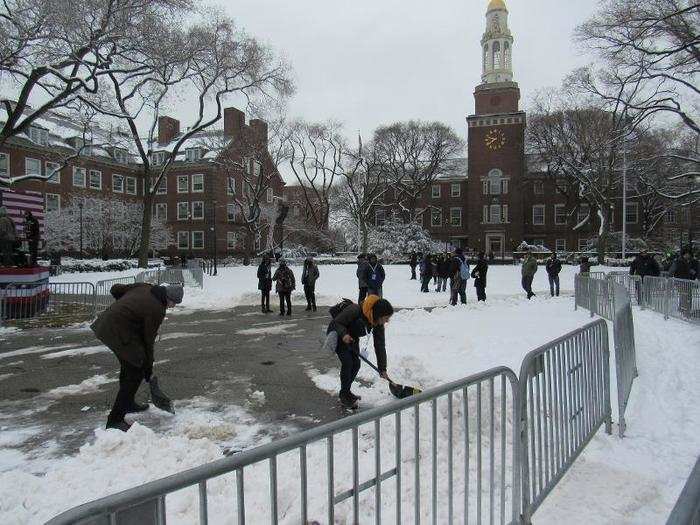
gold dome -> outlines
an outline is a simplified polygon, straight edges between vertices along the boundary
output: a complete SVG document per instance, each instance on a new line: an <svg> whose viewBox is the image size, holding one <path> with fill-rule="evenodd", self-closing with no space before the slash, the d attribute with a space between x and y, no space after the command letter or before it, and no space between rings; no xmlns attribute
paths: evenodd
<svg viewBox="0 0 700 525"><path fill-rule="evenodd" d="M493 10L500 9L507 10L506 4L505 4L504 0L490 0L487 8L487 12Z"/></svg>

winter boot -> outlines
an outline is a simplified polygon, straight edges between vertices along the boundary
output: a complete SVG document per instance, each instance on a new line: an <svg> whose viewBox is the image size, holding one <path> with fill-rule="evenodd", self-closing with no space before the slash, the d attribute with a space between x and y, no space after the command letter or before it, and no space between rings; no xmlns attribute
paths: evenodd
<svg viewBox="0 0 700 525"><path fill-rule="evenodd" d="M127 423L128 422L122 420L123 421L115 422L108 422L106 426L106 429L114 429L119 430L123 432L128 432L131 426L131 424Z"/></svg>
<svg viewBox="0 0 700 525"><path fill-rule="evenodd" d="M340 401L343 407L350 409L357 409L358 405L356 400L348 394L340 393L339 396Z"/></svg>
<svg viewBox="0 0 700 525"><path fill-rule="evenodd" d="M307 306L305 310L306 311L311 311L312 308L310 304L307 304Z"/></svg>
<svg viewBox="0 0 700 525"><path fill-rule="evenodd" d="M142 412L148 410L149 406L148 404L140 404L136 402L135 402L129 406L126 411L126 413L135 413Z"/></svg>
<svg viewBox="0 0 700 525"><path fill-rule="evenodd" d="M351 393L350 391L349 396L356 401L358 401L362 399L361 396L355 395L352 391Z"/></svg>

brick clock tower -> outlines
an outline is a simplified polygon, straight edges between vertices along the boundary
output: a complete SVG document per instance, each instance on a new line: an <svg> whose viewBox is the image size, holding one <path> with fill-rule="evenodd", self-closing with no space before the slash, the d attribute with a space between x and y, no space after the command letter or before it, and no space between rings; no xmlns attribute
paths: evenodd
<svg viewBox="0 0 700 525"><path fill-rule="evenodd" d="M486 14L486 29L481 40L482 66L482 83L475 88L475 114L467 117L468 131L468 182L469 246L476 251L492 252L496 257L512 251L523 239L523 208L520 183L525 171L524 142L526 115L519 108L520 91L517 83L513 81L512 62L513 38L508 26L508 11L504 0L490 0Z"/></svg>

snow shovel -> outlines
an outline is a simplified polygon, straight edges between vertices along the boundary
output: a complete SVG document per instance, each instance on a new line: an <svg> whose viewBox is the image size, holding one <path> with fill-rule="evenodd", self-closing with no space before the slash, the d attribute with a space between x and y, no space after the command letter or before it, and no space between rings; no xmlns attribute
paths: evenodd
<svg viewBox="0 0 700 525"><path fill-rule="evenodd" d="M394 382L388 379L390 392L397 398L401 399L423 392L417 388L412 386L402 385ZM361 359L379 373L381 373L375 364L365 358L362 354L358 354Z"/></svg>
<svg viewBox="0 0 700 525"><path fill-rule="evenodd" d="M149 382L152 403L158 408L165 411L175 414L171 399L161 390L156 376L152 376Z"/></svg>

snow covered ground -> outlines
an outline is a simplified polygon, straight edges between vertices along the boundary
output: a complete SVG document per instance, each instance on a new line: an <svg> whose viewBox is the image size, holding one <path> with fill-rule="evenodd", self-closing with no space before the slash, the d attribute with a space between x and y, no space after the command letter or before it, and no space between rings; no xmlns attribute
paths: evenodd
<svg viewBox="0 0 700 525"><path fill-rule="evenodd" d="M623 440L600 431L561 483L533 518L538 523L664 523L700 450L700 411L697 382L700 365L700 328L652 313L634 310L639 376L634 385L627 416L627 435ZM428 388L503 364L518 372L521 360L528 351L590 321L587 311L574 311L571 297L549 298L544 268L540 268L533 287L539 296L531 301L524 300L517 266L495 266L489 269L488 303L475 304L473 286L468 289L469 305L445 308L447 293L420 294L406 267L388 266L384 293L397 307L441 306L430 311L420 309L399 311L392 319L387 332L389 372L396 381ZM160 435L137 423L128 434L96 429L94 439L72 457L43 457L35 461L14 457L8 447L27 437L3 429L0 446L0 524L38 523L76 504L222 457L209 427L227 424L242 432L255 426L242 408L237 418L216 422L203 416L201 434L190 430ZM205 290L188 290L181 312L257 303L255 267L221 268L219 277L205 278ZM298 455L284 455L278 462L281 523L296 523L298 514ZM250 523L268 522L268 467L265 463L246 470L247 517ZM331 304L343 296L355 296L354 266L322 266L317 291L323 304ZM210 523L230 523L235 515L235 477L222 476L209 483ZM324 446L309 449L309 468L317 488L310 487L310 517L324 523ZM362 408L388 403L392 399L385 386L368 367L362 367L355 392L362 396ZM195 490L185 490L168 497L167 509L172 523L196 523L198 504ZM338 387L338 362L330 355L326 369L308 368L307 373L319 388L335 394ZM336 489L349 489L347 434L336 439ZM373 475L375 437L371 431L360 433L361 481ZM373 520L374 494L369 490L361 496L361 523ZM562 291L570 294L576 267L563 267ZM86 385L67 385L63 394L71 393L70 387L93 388L105 380L97 375ZM388 480L382 506L392 507L392 482ZM382 443L391 443L393 427L390 423L382 427ZM336 515L347 521L349 506L340 504ZM420 445L428 454L430 441L428 434ZM407 450L403 461L410 470L411 453ZM385 469L391 468L391 456L381 459ZM255 402L265 403L265 394L256 396ZM429 506L426 502L424 517L428 518ZM298 281L302 270L294 268ZM401 505L410 510L410 500Z"/></svg>

